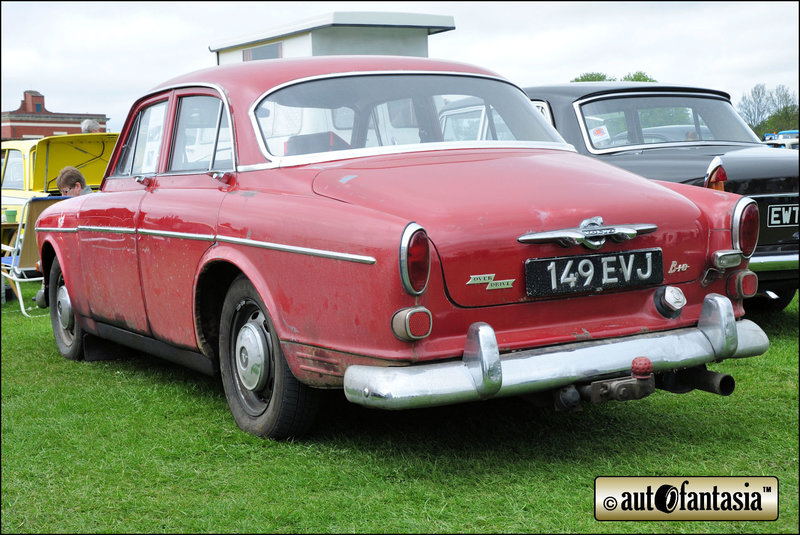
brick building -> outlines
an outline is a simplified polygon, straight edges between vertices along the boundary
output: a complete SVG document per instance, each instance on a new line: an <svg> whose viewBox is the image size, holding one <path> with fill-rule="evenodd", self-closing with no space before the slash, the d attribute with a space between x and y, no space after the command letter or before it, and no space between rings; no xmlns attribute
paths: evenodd
<svg viewBox="0 0 800 535"><path fill-rule="evenodd" d="M26 90L18 110L7 112L2 112L2 139L12 139L39 138L54 135L81 133L81 122L86 119L92 119L98 122L102 132L106 132L106 125L109 118L102 114L60 113L48 111L45 107L43 94L33 90Z"/></svg>

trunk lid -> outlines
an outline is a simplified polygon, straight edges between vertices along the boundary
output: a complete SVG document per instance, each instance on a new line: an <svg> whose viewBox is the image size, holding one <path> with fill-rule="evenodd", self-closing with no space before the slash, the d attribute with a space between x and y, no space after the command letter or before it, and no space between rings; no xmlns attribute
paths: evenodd
<svg viewBox="0 0 800 535"><path fill-rule="evenodd" d="M625 291L625 284L609 285L600 290L584 284L591 270L601 277L603 266L621 264L628 275L644 265L631 266L630 251L661 249L664 282L673 284L700 278L705 265L708 229L700 210L688 199L661 186L620 169L572 152L542 149L538 150L477 151L467 150L420 153L338 162L325 165L314 181L314 191L320 195L390 213L423 225L440 259L447 292L454 303L466 307L487 306L554 297L566 297L601 291ZM566 247L554 242L519 243L518 238L526 234L577 228L583 221L599 217L607 227L640 224L657 225L657 230L620 243L608 238L597 250L580 244ZM526 260L562 258L552 266L559 295L529 296L526 290ZM591 255L596 259L584 264L582 274L576 270L581 261ZM579 292L566 288L573 276ZM608 271L609 280L620 273ZM546 269L549 260L537 269ZM574 260L568 270L568 259ZM612 258L604 261L599 255Z"/></svg>

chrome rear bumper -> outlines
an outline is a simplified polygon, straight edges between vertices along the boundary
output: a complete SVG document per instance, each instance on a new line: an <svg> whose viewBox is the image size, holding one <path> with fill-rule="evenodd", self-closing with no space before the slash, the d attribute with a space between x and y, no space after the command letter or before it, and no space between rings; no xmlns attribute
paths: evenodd
<svg viewBox="0 0 800 535"><path fill-rule="evenodd" d="M784 254L778 254L759 256L754 256L750 259L749 268L754 272L777 271L782 271L797 270L800 263L800 256L796 253L786 253Z"/></svg>
<svg viewBox="0 0 800 535"><path fill-rule="evenodd" d="M630 375L632 360L639 356L649 357L655 373L695 366L710 362L761 355L769 348L768 338L761 328L749 320L736 320L731 302L726 297L710 293L704 300L700 319L696 327L612 339L566 344L508 353L501 357L493 329L487 323L474 323L469 329L462 360L402 367L381 367L354 365L347 368L344 377L344 392L350 402L381 409L407 409L468 402L492 397L511 396L555 389L567 385Z"/></svg>

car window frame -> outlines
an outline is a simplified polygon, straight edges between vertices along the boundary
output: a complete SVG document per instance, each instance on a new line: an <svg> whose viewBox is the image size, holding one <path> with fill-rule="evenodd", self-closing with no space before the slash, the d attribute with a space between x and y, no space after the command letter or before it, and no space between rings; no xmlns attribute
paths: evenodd
<svg viewBox="0 0 800 535"><path fill-rule="evenodd" d="M2 169L1 173L2 181L2 189L6 189L16 191L26 191L25 169L26 163L25 153L20 149L10 147L2 149L3 154L2 159ZM21 175L21 179L19 187L15 185L9 186L6 182L6 173L8 169L8 165L10 161L9 155L18 153L22 165L20 169Z"/></svg>
<svg viewBox="0 0 800 535"><path fill-rule="evenodd" d="M138 123L139 114L145 109L163 101L167 103L158 164L154 173L147 174L156 177L167 174L171 175L182 174L198 174L194 171L185 173L173 173L167 171L171 154L173 131L176 118L176 112L178 97L190 94L207 95L217 97L223 102L224 112L228 119L231 139L231 167L225 170L233 172L238 171L238 162L236 136L236 129L230 109L230 104L222 88L216 84L206 83L195 83L191 84L177 84L160 88L156 91L141 98L133 105L118 139L118 146L109 163L104 180L134 179L137 175L124 175L116 174L116 169L123 154L129 137L134 128Z"/></svg>
<svg viewBox="0 0 800 535"><path fill-rule="evenodd" d="M176 88L171 96L173 101L170 119L170 136L167 151L167 156L162 174L170 176L220 172L233 172L236 168L236 157L234 127L227 100L223 97L221 92L213 87L199 86ZM214 153L207 169L191 169L183 170L171 168L175 149L175 143L180 115L182 99L193 97L209 97L217 99L221 105L219 109L215 127L216 131L214 146ZM223 118L227 119L230 140L231 162L229 166L215 166L218 147L220 130Z"/></svg>
<svg viewBox="0 0 800 535"><path fill-rule="evenodd" d="M519 91L525 100L529 100L525 92L519 86L508 80L501 77L478 73L469 73L454 71L419 71L415 70L403 71L392 70L388 71L362 71L331 73L294 79L271 87L253 99L247 114L251 128L260 152L264 159L264 163L243 166L240 170L268 169L340 160L364 156L396 154L452 149L477 148L545 148L572 152L576 152L575 148L566 142L561 135L546 118L542 117L543 126L551 131L554 141L510 141L448 142L395 145L384 145L377 147L356 148L345 151L335 151L283 156L272 154L264 141L257 111L261 103L272 94L285 88L307 82L334 78L357 77L376 75L382 76L399 75L443 75L492 80L505 84ZM353 136L354 142L358 136L354 132ZM367 125L362 128L371 128Z"/></svg>
<svg viewBox="0 0 800 535"><path fill-rule="evenodd" d="M133 107L128 117L124 128L119 137L118 145L108 167L106 179L131 179L141 175L154 176L158 175L160 170L164 163L164 141L169 124L171 105L171 92L161 92L143 99ZM132 141L135 147L138 141L139 126L142 114L146 110L162 103L166 104L157 163L153 172L143 173L139 175L135 173L125 174L120 173L118 169L129 153L128 148Z"/></svg>

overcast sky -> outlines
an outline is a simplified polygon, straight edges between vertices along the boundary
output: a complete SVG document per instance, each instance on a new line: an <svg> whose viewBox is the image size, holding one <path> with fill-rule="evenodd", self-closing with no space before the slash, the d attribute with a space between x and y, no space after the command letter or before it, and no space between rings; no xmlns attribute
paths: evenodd
<svg viewBox="0 0 800 535"><path fill-rule="evenodd" d="M155 85L176 75L215 65L215 56L208 47L335 11L384 11L454 16L456 29L429 37L429 56L471 63L493 70L521 86L565 82L586 72L602 72L618 78L639 70L662 82L710 87L731 93L735 105L755 84L764 83L769 90L781 84L798 94L798 2L254 2L2 2L2 112L18 109L24 90L33 89L45 95L45 107L51 112L104 114L110 118L109 130L118 133L133 101Z"/></svg>

